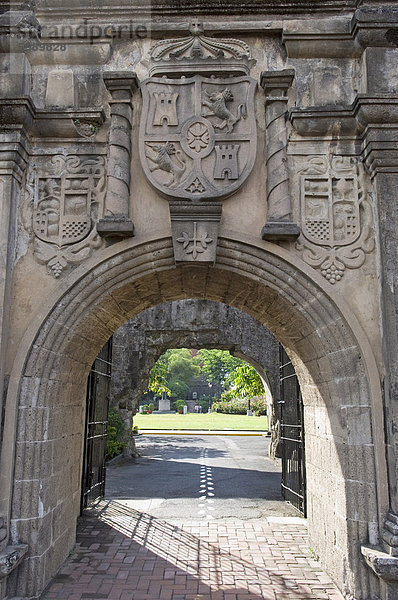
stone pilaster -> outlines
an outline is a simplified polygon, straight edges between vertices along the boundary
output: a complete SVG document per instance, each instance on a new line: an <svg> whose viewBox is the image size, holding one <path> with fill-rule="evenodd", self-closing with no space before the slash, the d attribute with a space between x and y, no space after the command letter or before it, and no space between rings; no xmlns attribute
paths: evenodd
<svg viewBox="0 0 398 600"><path fill-rule="evenodd" d="M289 187L289 177L287 159L287 141L286 120L288 99L287 94L294 77L294 70L288 69L281 71L270 71L262 73L260 83L266 93L266 154L267 176L267 200L268 206L267 221L262 230L262 239L275 241L296 239L300 232L298 226L292 222L292 211Z"/></svg>
<svg viewBox="0 0 398 600"><path fill-rule="evenodd" d="M362 155L374 184L378 226L379 252L379 285L382 325L383 354L385 371L383 380L386 448L388 470L390 510L385 520L382 535L384 552L379 554L373 549L364 554L366 561L381 580L384 598L391 600L398 597L398 206L397 202L398 178L398 100L395 83L398 21L397 8L391 3L357 8L352 25L352 31L357 43L363 48L363 59L367 96L359 96L356 107L357 118L364 126Z"/></svg>
<svg viewBox="0 0 398 600"><path fill-rule="evenodd" d="M7 351L9 347L10 311L12 300L12 285L16 251L18 203L21 182L27 162L26 141L26 131L32 124L33 108L29 101L3 100L0 104L0 120L2 127L0 134L0 293L0 451L0 599L4 596L7 577L20 562L28 547L12 547L7 545L9 538L9 519L13 466L13 455L3 440L4 428L2 422L4 415L3 405L6 396L8 381Z"/></svg>
<svg viewBox="0 0 398 600"><path fill-rule="evenodd" d="M398 458L397 454L398 442L398 283L398 206L396 200L398 185L398 128L387 130L383 127L377 134L377 130L373 128L369 130L364 146L364 156L369 170L372 176L376 192L379 229L380 259L380 270L382 274L380 281L380 293L383 322L383 349L386 371L384 381L388 463L389 467L390 495L391 510L398 515L398 483L397 478ZM393 542L398 556L398 525L395 534L395 541L388 535L389 542Z"/></svg>
<svg viewBox="0 0 398 600"><path fill-rule="evenodd" d="M398 123L390 123L368 126L364 137L363 150L363 157L374 183L376 195L379 231L380 281L380 298L382 314L383 346L385 372L383 384L385 408L386 449L389 474L389 492L390 510L385 521L382 535L383 551L372 548L363 548L362 552L367 563L381 580L385 600L392 600L398 596L398 458L398 305L398 206L396 201L398 186ZM374 119L377 120L377 101L373 105ZM380 117L382 122L382 111Z"/></svg>
<svg viewBox="0 0 398 600"><path fill-rule="evenodd" d="M104 82L112 97L110 101L110 128L108 142L107 188L105 204L104 218L100 220L97 226L98 233L107 239L117 239L134 236L134 226L130 216L130 172L131 150L131 130L133 110L132 101L132 95L138 86L138 80L135 74L131 74L124 72L105 72L104 77Z"/></svg>

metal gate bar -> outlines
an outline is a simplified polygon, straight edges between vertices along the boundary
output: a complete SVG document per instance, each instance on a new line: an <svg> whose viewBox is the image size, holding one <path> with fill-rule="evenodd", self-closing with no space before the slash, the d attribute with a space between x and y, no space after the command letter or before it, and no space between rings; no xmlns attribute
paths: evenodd
<svg viewBox="0 0 398 600"><path fill-rule="evenodd" d="M293 366L284 348L280 345L280 369L281 439L282 477L282 494L285 500L292 504L305 517L306 509L305 471L304 450L304 432L303 405L299 383Z"/></svg>
<svg viewBox="0 0 398 600"><path fill-rule="evenodd" d="M86 428L82 486L82 508L85 508L97 498L104 496L105 492L106 469L105 465L106 457L109 397L112 363L112 338L110 338L100 352L93 364L88 378L87 391Z"/></svg>

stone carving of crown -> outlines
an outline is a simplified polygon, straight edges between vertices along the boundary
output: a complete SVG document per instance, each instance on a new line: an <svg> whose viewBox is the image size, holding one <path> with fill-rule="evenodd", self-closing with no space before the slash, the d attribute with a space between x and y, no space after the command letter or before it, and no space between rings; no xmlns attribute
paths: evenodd
<svg viewBox="0 0 398 600"><path fill-rule="evenodd" d="M219 77L233 75L248 75L251 68L256 62L251 56L250 47L242 41L234 39L209 38L203 34L203 25L196 20L190 27L190 33L188 37L163 40L153 45L151 49L151 57L154 64L150 70L150 76L162 76L177 77L191 74L214 75Z"/></svg>

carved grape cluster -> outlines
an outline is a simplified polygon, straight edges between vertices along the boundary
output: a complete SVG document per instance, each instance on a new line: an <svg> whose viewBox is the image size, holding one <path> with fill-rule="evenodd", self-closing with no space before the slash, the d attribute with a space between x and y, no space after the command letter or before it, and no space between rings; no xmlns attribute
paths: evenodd
<svg viewBox="0 0 398 600"><path fill-rule="evenodd" d="M344 274L345 266L343 265L339 268L333 263L327 268L322 270L321 272L323 276L327 279L329 283L334 284L342 279L342 278Z"/></svg>

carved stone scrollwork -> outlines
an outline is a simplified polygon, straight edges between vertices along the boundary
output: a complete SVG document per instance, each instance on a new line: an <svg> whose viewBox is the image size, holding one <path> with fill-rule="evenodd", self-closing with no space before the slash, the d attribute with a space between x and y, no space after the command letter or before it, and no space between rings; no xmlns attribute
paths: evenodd
<svg viewBox="0 0 398 600"><path fill-rule="evenodd" d="M297 249L303 252L302 258L311 266L320 270L322 275L332 284L338 283L344 275L346 268L353 269L361 267L365 260L366 254L374 250L374 236L372 228L372 211L370 203L366 200L358 174L357 160L351 157L333 156L329 159L325 156L314 156L308 158L305 166L300 172L301 228L302 234L296 245Z"/></svg>
<svg viewBox="0 0 398 600"><path fill-rule="evenodd" d="M105 187L105 159L101 156L68 156L58 155L48 159L38 160L32 167L28 174L26 186L26 199L23 209L23 220L25 227L31 234L34 240L34 256L39 263L47 265L47 272L58 279L67 267L78 264L90 256L93 249L102 246L102 241L95 229L95 224L102 213Z"/></svg>
<svg viewBox="0 0 398 600"><path fill-rule="evenodd" d="M206 74L216 73L218 77L223 76L248 74L255 61L251 56L251 52L249 46L241 40L212 38L204 35L202 24L197 20L192 23L189 37L164 40L156 43L151 50L151 57L154 64L150 72L151 76L156 75L174 75L178 73L194 72Z"/></svg>

